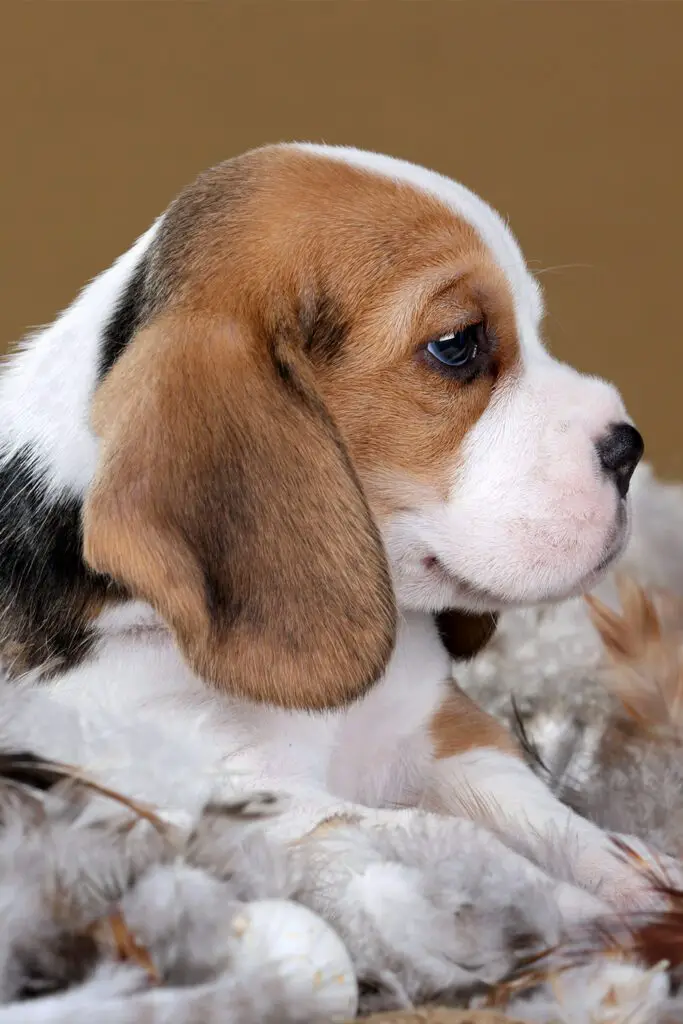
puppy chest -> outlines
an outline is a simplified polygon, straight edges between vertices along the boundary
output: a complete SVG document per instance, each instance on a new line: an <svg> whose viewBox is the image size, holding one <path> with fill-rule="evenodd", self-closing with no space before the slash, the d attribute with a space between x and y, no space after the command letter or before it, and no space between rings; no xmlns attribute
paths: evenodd
<svg viewBox="0 0 683 1024"><path fill-rule="evenodd" d="M421 716L408 715L406 708L398 700L379 716L375 708L363 706L364 701L344 712L321 714L306 714L271 711L267 716L261 713L258 725L252 723L251 735L256 742L244 756L243 769L260 771L269 784L275 779L282 786L310 787L338 798L370 806L411 805L419 799L432 755L432 746Z"/></svg>
<svg viewBox="0 0 683 1024"><path fill-rule="evenodd" d="M330 757L325 787L335 796L370 807L411 806L420 801L431 755L427 737L418 732L407 736L381 737L345 735Z"/></svg>

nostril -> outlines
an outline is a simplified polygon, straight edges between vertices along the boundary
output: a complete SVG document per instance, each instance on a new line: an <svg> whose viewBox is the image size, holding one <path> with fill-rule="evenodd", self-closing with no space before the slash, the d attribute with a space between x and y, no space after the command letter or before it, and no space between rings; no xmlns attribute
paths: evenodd
<svg viewBox="0 0 683 1024"><path fill-rule="evenodd" d="M622 499L626 496L633 473L644 452L644 443L641 435L637 429L628 423L619 423L611 426L607 434L596 443L596 447L601 466L614 480L618 491Z"/></svg>

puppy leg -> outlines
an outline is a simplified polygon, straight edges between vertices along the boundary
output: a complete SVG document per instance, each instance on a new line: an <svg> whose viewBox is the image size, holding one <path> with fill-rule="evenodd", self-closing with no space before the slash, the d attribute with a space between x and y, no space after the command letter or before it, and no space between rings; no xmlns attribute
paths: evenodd
<svg viewBox="0 0 683 1024"><path fill-rule="evenodd" d="M364 834L374 844L376 835L404 835L412 830L437 829L442 842L449 844L448 859L464 857L462 842L463 829L468 836L476 833L480 844L497 853L492 856L493 861L502 854L513 870L522 870L530 884L536 883L553 892L562 915L568 924L607 910L607 906L581 888L549 874L535 860L513 850L490 831L483 822L463 821L463 814L449 820L440 813L429 813L429 809L420 807L392 808L373 808L336 798L316 787L290 785L283 793L277 780L261 778L258 784L278 796L275 814L268 816L266 823L269 839L291 850L307 849L340 833ZM236 793L232 789L231 796L234 801Z"/></svg>
<svg viewBox="0 0 683 1024"><path fill-rule="evenodd" d="M465 816L486 826L509 847L529 858L552 875L581 886L619 908L657 906L659 901L645 877L620 856L612 837L559 802L526 765L513 739L505 729L482 710L460 690L454 690L436 713L430 725L435 757L424 801L425 808L441 813Z"/></svg>

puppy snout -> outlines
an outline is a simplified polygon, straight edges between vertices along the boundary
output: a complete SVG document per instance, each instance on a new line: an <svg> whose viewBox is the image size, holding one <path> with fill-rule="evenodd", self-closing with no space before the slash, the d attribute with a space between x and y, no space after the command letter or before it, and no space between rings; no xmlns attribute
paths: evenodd
<svg viewBox="0 0 683 1024"><path fill-rule="evenodd" d="M618 423L612 425L604 436L596 443L596 447L601 466L608 476L614 480L619 494L622 498L626 496L632 476L644 452L644 444L642 436L636 428L627 423Z"/></svg>

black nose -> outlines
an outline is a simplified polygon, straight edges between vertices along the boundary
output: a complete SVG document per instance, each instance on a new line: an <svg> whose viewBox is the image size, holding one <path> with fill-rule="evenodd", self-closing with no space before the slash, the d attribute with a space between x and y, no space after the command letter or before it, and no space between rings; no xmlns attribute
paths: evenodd
<svg viewBox="0 0 683 1024"><path fill-rule="evenodd" d="M644 443L641 435L636 428L626 423L619 423L611 426L607 434L596 443L597 450L601 465L608 475L614 479L618 491L622 499L626 496L633 473L644 452Z"/></svg>

